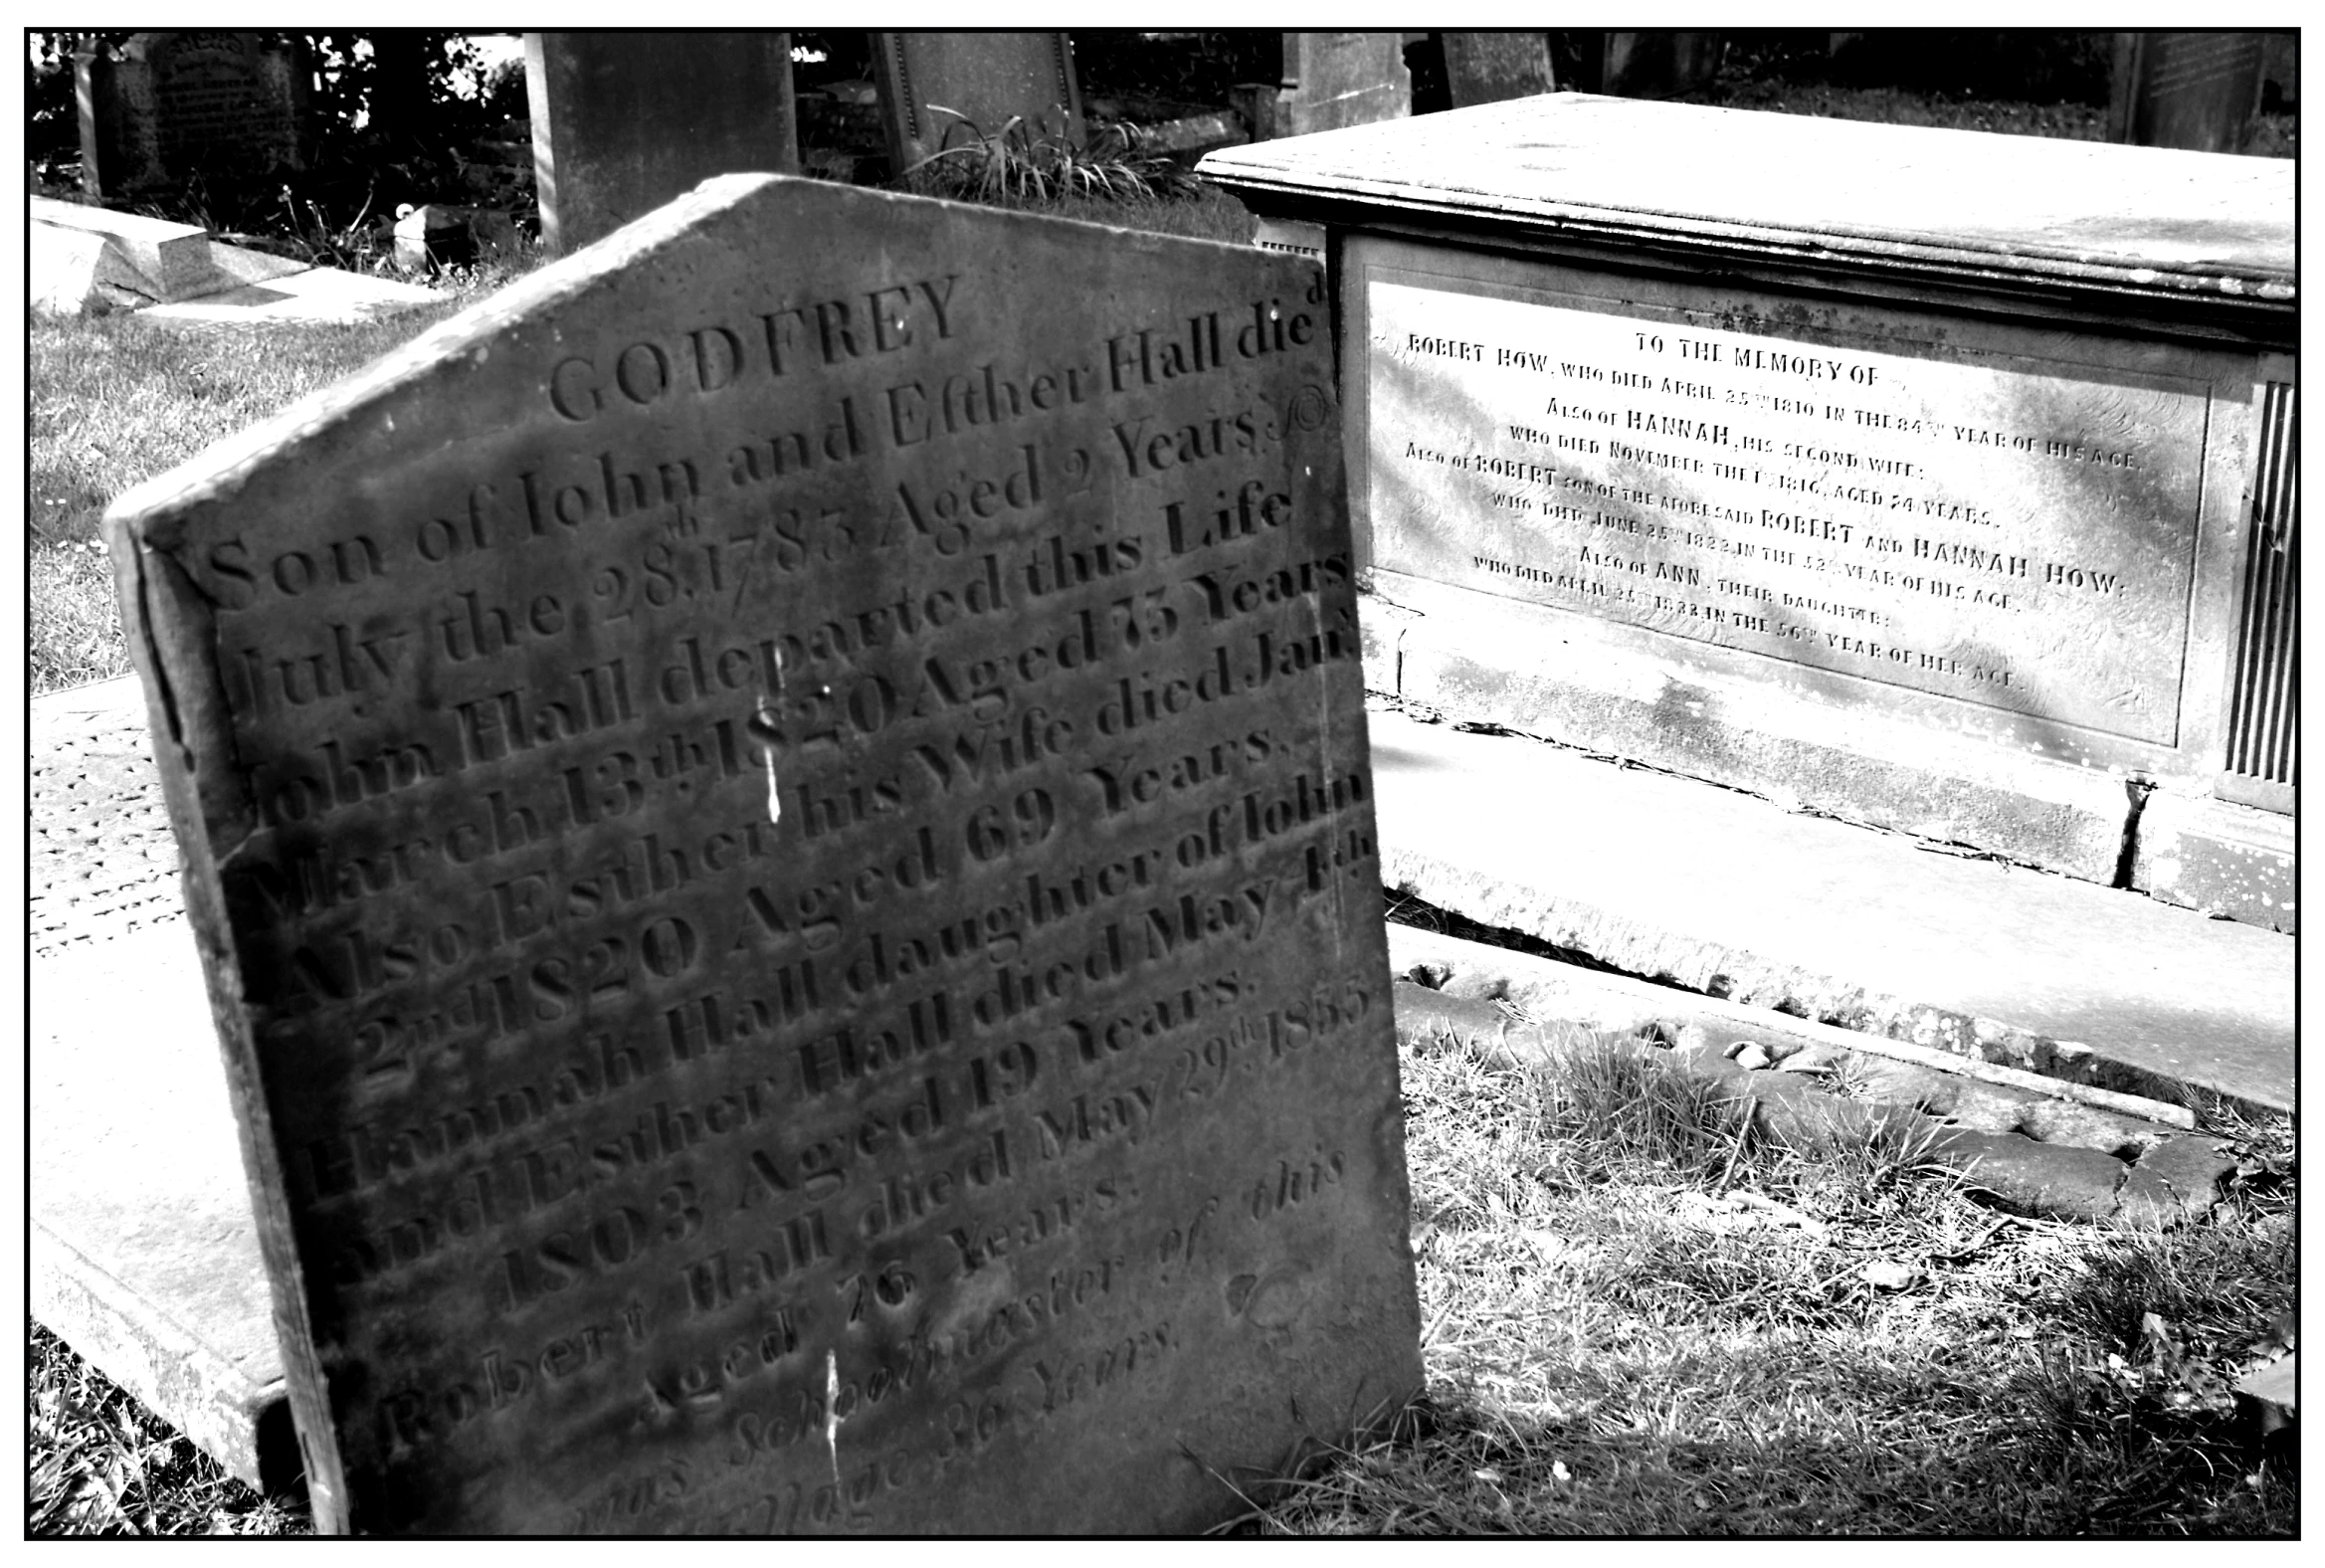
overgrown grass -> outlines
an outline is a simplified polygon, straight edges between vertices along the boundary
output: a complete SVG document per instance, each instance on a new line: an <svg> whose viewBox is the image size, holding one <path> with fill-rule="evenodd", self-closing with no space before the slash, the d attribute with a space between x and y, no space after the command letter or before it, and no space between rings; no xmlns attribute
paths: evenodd
<svg viewBox="0 0 2325 1568"><path fill-rule="evenodd" d="M1169 157L1140 155L1135 148L1135 127L1107 130L1080 144L1047 131L1041 123L1016 114L991 132L954 110L931 104L931 111L948 117L939 149L905 170L901 185L919 193L990 202L1077 197L1109 201L1149 201L1181 194L1195 187L1192 174Z"/></svg>
<svg viewBox="0 0 2325 1568"><path fill-rule="evenodd" d="M27 1446L27 1534L32 1535L279 1535L311 1533L303 1505L258 1494L82 1360L46 1329L29 1324Z"/></svg>
<svg viewBox="0 0 2325 1568"><path fill-rule="evenodd" d="M201 452L215 442L347 375L507 280L503 270L458 280L443 301L388 319L354 324L282 322L221 325L165 320L138 313L76 318L31 316L28 329L27 385L30 421L27 522L30 686L35 694L126 673L129 668L98 528L105 506L124 490Z"/></svg>
<svg viewBox="0 0 2325 1568"><path fill-rule="evenodd" d="M1579 1033L1546 1065L1495 1064L1490 1051L1444 1035L1406 1039L1404 1066L1429 1391L1386 1433L1334 1461L1237 1527L1268 1534L1950 1535L2273 1535L2298 1527L2294 1473L2247 1448L2226 1390L2254 1341L2293 1300L2290 1180L2245 1183L2211 1224L2170 1234L2012 1221L1981 1207L1959 1181L1895 1142L1789 1151L1743 1133L1739 1110L1627 1048ZM2289 1153L2289 1128L2264 1131Z"/></svg>

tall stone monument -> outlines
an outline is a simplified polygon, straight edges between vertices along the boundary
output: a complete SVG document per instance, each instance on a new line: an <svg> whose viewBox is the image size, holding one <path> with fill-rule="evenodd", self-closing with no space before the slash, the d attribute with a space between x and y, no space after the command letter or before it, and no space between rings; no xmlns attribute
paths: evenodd
<svg viewBox="0 0 2325 1568"><path fill-rule="evenodd" d="M1296 259L768 176L729 176L520 284L328 392L119 499L106 522L240 1130L318 1525L403 1533L1164 1531L1197 1528L1419 1387L1418 1323L1324 274Z"/></svg>
<svg viewBox="0 0 2325 1568"><path fill-rule="evenodd" d="M592 243L719 173L799 171L795 106L788 32L549 32L524 34L526 76L543 246L555 255Z"/></svg>

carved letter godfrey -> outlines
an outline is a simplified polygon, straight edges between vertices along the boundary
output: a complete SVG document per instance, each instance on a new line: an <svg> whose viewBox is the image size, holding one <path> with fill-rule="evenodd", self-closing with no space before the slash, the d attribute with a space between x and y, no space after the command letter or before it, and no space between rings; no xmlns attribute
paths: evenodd
<svg viewBox="0 0 2325 1568"><path fill-rule="evenodd" d="M1291 259L767 176L730 176L523 282L328 392L120 499L107 523L243 1138L319 1526L381 1532L1157 1531L1199 1528L1243 1507L1235 1492L1412 1394L1420 1380L1408 1198L1323 274Z"/></svg>

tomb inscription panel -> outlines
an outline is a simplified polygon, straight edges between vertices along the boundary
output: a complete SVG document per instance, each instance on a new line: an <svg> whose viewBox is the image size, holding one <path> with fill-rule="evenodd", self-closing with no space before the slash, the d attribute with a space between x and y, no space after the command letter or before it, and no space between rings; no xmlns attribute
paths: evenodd
<svg viewBox="0 0 2325 1568"><path fill-rule="evenodd" d="M2210 402L2208 383L2076 356L2071 339L2029 332L2022 352L1872 331L1801 330L1798 304L1729 291L1699 291L1697 307L1644 301L1614 281L1573 274L1573 291L1486 286L1359 260L1367 320L1366 494L1377 564L1645 631L2166 746L2177 739Z"/></svg>
<svg viewBox="0 0 2325 1568"><path fill-rule="evenodd" d="M407 1532L1100 1531L1196 1528L1244 1506L1220 1478L1265 1473L1419 1386L1407 1192L1323 274L1300 261L765 176L729 176L504 294L304 408L120 500L108 525L249 1155L294 1400L325 1525Z"/></svg>

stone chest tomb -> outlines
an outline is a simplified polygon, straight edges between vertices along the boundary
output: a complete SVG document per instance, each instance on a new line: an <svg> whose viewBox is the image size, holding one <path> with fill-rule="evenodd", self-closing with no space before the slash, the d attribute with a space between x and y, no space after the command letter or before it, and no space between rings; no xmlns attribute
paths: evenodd
<svg viewBox="0 0 2325 1568"><path fill-rule="evenodd" d="M1204 167L1275 227L1326 235L1340 322L1355 529L1380 592L1368 611L1372 684L1423 703L2266 924L2293 925L2294 293L2291 162L1810 119L1567 94L1213 153Z"/></svg>
<svg viewBox="0 0 2325 1568"><path fill-rule="evenodd" d="M1406 1180L1322 273L1290 259L758 175L724 177L440 327L353 380L120 499L107 525L243 1145L318 1523L391 1532L1101 1531L1194 1529L1243 1507L1234 1489L1400 1402L1420 1384Z"/></svg>

